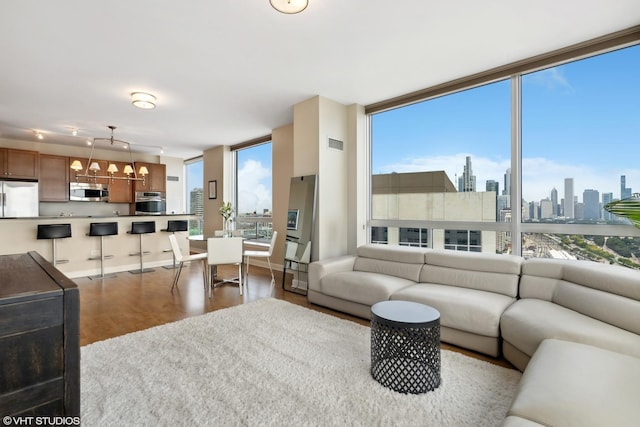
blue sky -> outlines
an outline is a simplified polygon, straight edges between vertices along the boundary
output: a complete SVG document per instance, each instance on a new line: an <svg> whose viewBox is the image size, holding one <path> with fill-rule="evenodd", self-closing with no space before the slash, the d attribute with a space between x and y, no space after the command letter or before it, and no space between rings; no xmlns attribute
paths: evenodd
<svg viewBox="0 0 640 427"><path fill-rule="evenodd" d="M272 143L267 143L238 151L238 213L249 213L254 212L261 214L264 209L272 210L272 160Z"/></svg>
<svg viewBox="0 0 640 427"><path fill-rule="evenodd" d="M626 49L533 73L523 77L522 111L523 115L523 196L528 201L546 198L554 186L562 198L564 191L564 178L574 178L574 192L581 202L583 189L595 189L604 192L613 192L619 198L619 176L627 175L627 185L640 192L640 45ZM471 156L478 190L483 191L487 179L498 180L502 191L504 171L510 166L510 81L502 81L467 91L375 115L373 119L373 173L404 172L427 170L445 170L455 185L455 176L462 173L466 156Z"/></svg>

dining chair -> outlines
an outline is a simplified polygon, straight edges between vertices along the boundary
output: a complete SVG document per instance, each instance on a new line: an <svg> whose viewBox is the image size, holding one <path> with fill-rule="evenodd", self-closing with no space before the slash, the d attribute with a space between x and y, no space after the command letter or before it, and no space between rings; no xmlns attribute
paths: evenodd
<svg viewBox="0 0 640 427"><path fill-rule="evenodd" d="M207 246L208 262L211 272L211 283L209 296L211 296L211 288L226 283L238 283L241 296L243 293L242 267L243 259L243 237L215 237L207 239ZM238 278L219 280L214 283L213 280L217 275L217 266L222 265L227 265L234 264L238 265Z"/></svg>
<svg viewBox="0 0 640 427"><path fill-rule="evenodd" d="M177 286L180 275L185 262L196 261L202 261L203 267L203 277L205 294L206 294L208 283L207 276L207 253L200 253L188 255L183 255L181 250L177 241L176 235L173 234L168 236L176 262L179 262L179 266L173 280L171 291Z"/></svg>
<svg viewBox="0 0 640 427"><path fill-rule="evenodd" d="M278 232L274 230L271 238L268 250L253 250L249 249L245 250L243 254L245 259L246 264L245 271L246 277L246 281L248 284L249 268L249 264L250 258L266 258L268 263L269 268L271 273L271 281L270 285L272 291L275 284L275 280L272 267L270 261L270 256L272 255L277 237Z"/></svg>

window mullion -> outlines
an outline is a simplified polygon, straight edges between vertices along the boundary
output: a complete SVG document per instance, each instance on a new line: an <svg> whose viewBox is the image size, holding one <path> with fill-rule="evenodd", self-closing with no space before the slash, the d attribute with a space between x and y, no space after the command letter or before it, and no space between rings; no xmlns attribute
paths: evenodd
<svg viewBox="0 0 640 427"><path fill-rule="evenodd" d="M511 193L510 197L511 215L511 241L512 249L511 253L515 255L522 255L522 238L521 234L522 214L522 130L521 75L518 74L511 77L511 185Z"/></svg>

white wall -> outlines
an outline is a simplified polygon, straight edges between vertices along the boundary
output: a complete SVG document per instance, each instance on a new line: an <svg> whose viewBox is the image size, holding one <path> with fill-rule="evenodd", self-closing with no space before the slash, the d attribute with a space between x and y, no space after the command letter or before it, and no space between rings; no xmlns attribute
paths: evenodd
<svg viewBox="0 0 640 427"><path fill-rule="evenodd" d="M364 125L359 120L363 111L357 107L349 107L329 99L318 96L294 105L294 176L317 174L318 178L317 218L313 242L312 259L317 260L349 253L350 247L355 247L361 238L356 231L362 224L363 205L357 201L349 204L349 196L358 190L358 172L362 170L355 167L356 162L349 162L351 152L355 155L356 147L359 142L358 133L363 131ZM340 151L329 147L329 138L342 141L344 149Z"/></svg>
<svg viewBox="0 0 640 427"><path fill-rule="evenodd" d="M160 163L166 164L166 174L167 178L172 177L177 177L179 181L166 180L166 212L172 214L181 214L187 212L185 197L185 173L184 160L179 158L163 156L160 157Z"/></svg>
<svg viewBox="0 0 640 427"><path fill-rule="evenodd" d="M368 130L364 106L353 104L347 108L348 120L348 140L344 147L348 154L347 179L348 203L348 253L354 254L358 246L367 243L367 213L368 209L367 198L369 191L369 172L370 172L367 140Z"/></svg>

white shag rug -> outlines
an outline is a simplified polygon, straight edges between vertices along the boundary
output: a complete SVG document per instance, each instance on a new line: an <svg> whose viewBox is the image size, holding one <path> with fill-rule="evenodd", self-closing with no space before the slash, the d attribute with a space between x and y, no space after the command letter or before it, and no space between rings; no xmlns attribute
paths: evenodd
<svg viewBox="0 0 640 427"><path fill-rule="evenodd" d="M441 385L434 391L419 395L406 395L392 391L378 384L370 375L370 331L368 327L317 312L283 301L269 298L187 319L95 343L81 348L81 418L83 426L431 426L497 426L505 416L521 375L518 371L504 368L446 350L442 350Z"/></svg>

